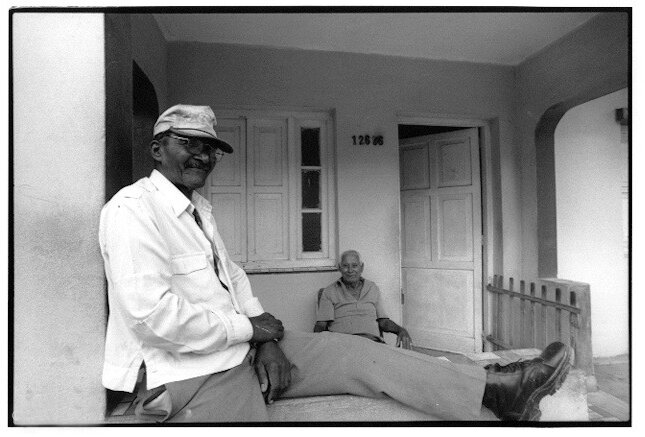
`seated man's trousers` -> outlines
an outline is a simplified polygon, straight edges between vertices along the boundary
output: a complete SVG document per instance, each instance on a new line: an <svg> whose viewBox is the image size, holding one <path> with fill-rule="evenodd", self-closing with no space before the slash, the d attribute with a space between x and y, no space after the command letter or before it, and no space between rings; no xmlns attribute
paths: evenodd
<svg viewBox="0 0 645 437"><path fill-rule="evenodd" d="M487 372L479 366L455 364L443 359L376 343L363 337L329 332L311 333L286 331L279 345L292 365L292 383L281 397L288 398L323 395L350 394L374 398L388 397L442 420L478 420L480 412ZM167 384L165 392L157 390L153 399L143 397L138 408L138 414L157 414L160 421L177 422L223 422L268 421L268 416L257 378L249 355L241 365L227 371Z"/></svg>

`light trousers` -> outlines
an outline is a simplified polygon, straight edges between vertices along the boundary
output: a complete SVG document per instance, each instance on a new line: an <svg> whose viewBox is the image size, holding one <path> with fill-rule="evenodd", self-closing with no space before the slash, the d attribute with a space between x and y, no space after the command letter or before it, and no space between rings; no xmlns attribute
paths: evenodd
<svg viewBox="0 0 645 437"><path fill-rule="evenodd" d="M388 397L442 420L478 420L480 413L487 372L479 366L457 364L438 358L377 343L363 337L329 332L313 333L286 331L279 345L292 366L292 382L281 398L289 398L323 395L349 394L374 398ZM249 355L239 366L223 372L166 384L166 391L153 399L142 399L136 414L157 414L160 421L175 422L228 422L269 421L266 407ZM162 404L173 406L166 411L159 411Z"/></svg>

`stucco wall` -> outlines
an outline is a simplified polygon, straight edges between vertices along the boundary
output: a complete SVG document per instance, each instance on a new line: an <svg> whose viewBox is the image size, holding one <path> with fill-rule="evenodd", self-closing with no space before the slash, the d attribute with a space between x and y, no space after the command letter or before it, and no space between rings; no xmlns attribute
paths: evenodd
<svg viewBox="0 0 645 437"><path fill-rule="evenodd" d="M513 68L508 67L452 62L442 62L382 56L193 43L171 43L168 52L168 81L169 103L186 102L224 107L335 109L336 135L339 251L354 248L360 251L366 262L365 276L377 282L383 291L386 308L394 319L400 322L399 288L400 274L399 245L399 182L397 112L409 112L481 119L500 118L501 138L508 142L503 148L512 147L510 125L514 84ZM287 328L311 329L310 307L315 291L336 274L299 274L297 285L286 275L253 275L252 283L267 308L283 308L286 295L299 296L289 301L289 319L294 325ZM351 135L380 134L385 137L385 146L351 146ZM283 291L278 291L282 280L287 284Z"/></svg>
<svg viewBox="0 0 645 437"><path fill-rule="evenodd" d="M14 421L19 424L100 423L104 412L105 392L101 385L101 374L106 311L103 266L97 242L99 213L104 202L105 102L103 14L60 14L18 13L13 16L14 152L14 317Z"/></svg>
<svg viewBox="0 0 645 437"><path fill-rule="evenodd" d="M549 238L538 241L538 206L537 181L538 177L545 181L554 179L554 168L541 168L541 175L537 175L535 135L538 123L547 110L555 105L561 105L565 110L576 105L626 87L628 83L629 56L628 47L628 15L623 13L600 14L576 30L519 65L517 69L517 108L515 112L516 142L520 148L521 171L522 253L523 266L521 275L528 280L534 280L538 274L538 245L555 242L555 226ZM555 201L541 207L542 221L555 217ZM586 278L563 278L585 282Z"/></svg>
<svg viewBox="0 0 645 437"><path fill-rule="evenodd" d="M581 278L590 284L591 298L593 351L595 356L611 356L628 352L628 260L623 243L623 186L627 184L628 152L627 138L622 138L620 125L615 121L614 112L617 108L628 107L628 91L624 89L573 108L564 115L555 132L558 265L559 276L566 278Z"/></svg>

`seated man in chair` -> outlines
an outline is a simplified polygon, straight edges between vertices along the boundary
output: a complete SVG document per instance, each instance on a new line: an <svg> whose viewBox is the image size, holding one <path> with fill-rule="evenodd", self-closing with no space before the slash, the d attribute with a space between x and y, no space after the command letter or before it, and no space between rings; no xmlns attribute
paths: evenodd
<svg viewBox="0 0 645 437"><path fill-rule="evenodd" d="M384 343L381 332L390 332L397 335L396 347L400 346L406 349L411 349L411 338L406 330L388 318L382 307L379 290L375 283L365 279L361 276L365 265L360 258L360 254L355 250L349 250L342 253L338 267L342 277L327 287L319 294L316 319L314 332L329 331L363 336L378 342Z"/></svg>

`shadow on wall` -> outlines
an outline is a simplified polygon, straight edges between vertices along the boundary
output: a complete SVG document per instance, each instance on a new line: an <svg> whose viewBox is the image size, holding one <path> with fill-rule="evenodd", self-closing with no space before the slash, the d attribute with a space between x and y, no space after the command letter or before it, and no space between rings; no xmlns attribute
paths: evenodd
<svg viewBox="0 0 645 437"><path fill-rule="evenodd" d="M157 96L153 85L146 75L137 64L134 60L132 64L133 86L132 98L133 110L133 117L132 136L133 140L132 153L132 172L133 182L143 177L148 176L154 167L153 162L148 151L148 146L152 138L153 127L159 114L159 109Z"/></svg>

